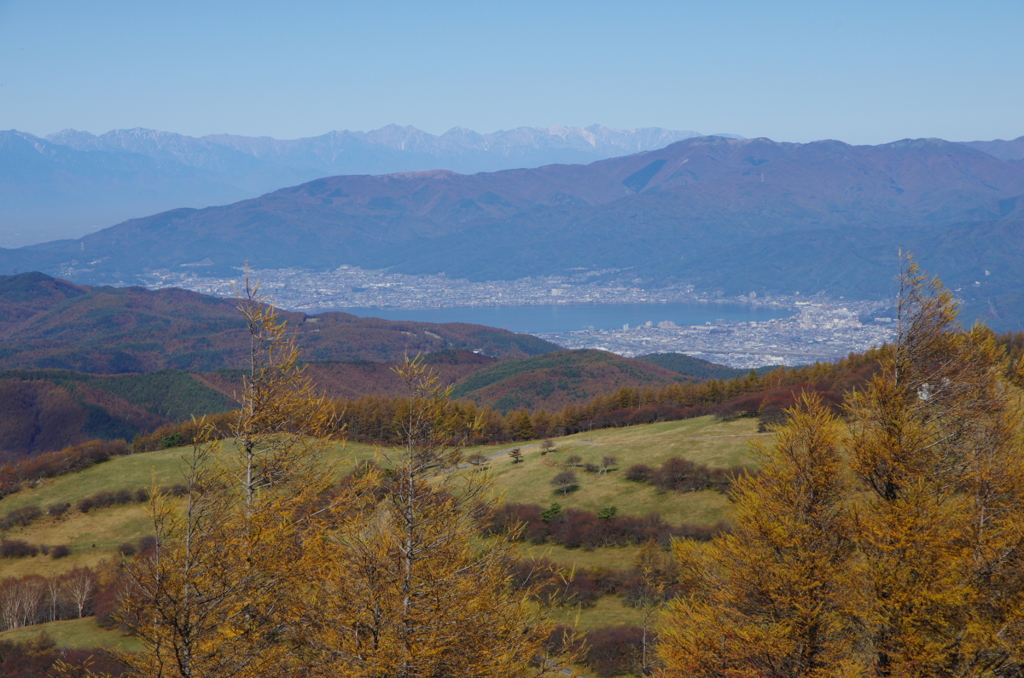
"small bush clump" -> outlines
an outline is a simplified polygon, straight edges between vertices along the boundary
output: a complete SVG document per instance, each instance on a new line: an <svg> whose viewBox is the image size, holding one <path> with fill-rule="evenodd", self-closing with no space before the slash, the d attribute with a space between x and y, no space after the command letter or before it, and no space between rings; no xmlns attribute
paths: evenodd
<svg viewBox="0 0 1024 678"><path fill-rule="evenodd" d="M570 548L593 548L643 543L653 539L667 548L672 537L705 541L728 529L727 524L722 521L709 526L688 524L673 526L663 521L657 513L642 517L621 515L607 511L603 516L591 511L576 509L564 509L556 505L546 510L536 504L503 504L492 512L485 524L485 534L513 533L518 540L536 543L554 543Z"/></svg>
<svg viewBox="0 0 1024 678"><path fill-rule="evenodd" d="M0 518L0 530L8 530L17 527L25 527L44 514L38 505L30 505L15 510Z"/></svg>
<svg viewBox="0 0 1024 678"><path fill-rule="evenodd" d="M86 513L93 509L106 508L134 503L143 503L148 501L150 497L149 489L144 488L133 490L124 489L116 491L102 491L78 501L76 507L81 513ZM188 491L186 486L179 484L161 487L159 492L175 497L184 496Z"/></svg>
<svg viewBox="0 0 1024 678"><path fill-rule="evenodd" d="M755 473L752 469L740 466L724 468L711 468L705 465L699 465L691 461L676 456L665 461L658 469L645 464L636 464L629 467L624 475L629 481L653 484L659 492L673 491L680 492L689 492L710 489L724 493L728 493L734 480L740 476Z"/></svg>
<svg viewBox="0 0 1024 678"><path fill-rule="evenodd" d="M71 504L66 502L59 502L48 505L46 511L47 515L56 518L61 518L65 516L67 512L71 507Z"/></svg>
<svg viewBox="0 0 1024 678"><path fill-rule="evenodd" d="M13 558L34 557L38 555L39 551L38 547L23 540L4 540L0 542L0 557L7 558Z"/></svg>

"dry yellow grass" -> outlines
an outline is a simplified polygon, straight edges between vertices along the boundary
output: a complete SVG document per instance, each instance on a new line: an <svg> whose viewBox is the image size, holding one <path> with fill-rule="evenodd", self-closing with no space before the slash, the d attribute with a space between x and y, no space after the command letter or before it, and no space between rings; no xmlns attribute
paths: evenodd
<svg viewBox="0 0 1024 678"><path fill-rule="evenodd" d="M640 548L639 546L608 547L588 551L583 549L568 549L560 546L523 544L518 551L523 558L547 559L566 567L579 569L597 567L622 570L631 568Z"/></svg>
<svg viewBox="0 0 1024 678"><path fill-rule="evenodd" d="M142 454L118 457L79 472L46 480L0 500L0 515L34 503L44 509L52 503L69 503L73 506L61 520L45 516L25 528L16 528L0 534L3 539L22 539L36 545L67 545L71 551L71 556L57 560L41 555L33 558L13 559L0 559L0 576L21 576L27 574L59 574L80 565L94 565L104 559L116 558L118 545L127 542L134 542L152 532L146 504L133 504L92 510L84 514L75 508L76 502L98 492L172 485L183 481L184 459L191 452L191 448L176 448ZM349 444L335 447L330 457L346 467L360 460L374 457L374 448L365 445Z"/></svg>
<svg viewBox="0 0 1024 678"><path fill-rule="evenodd" d="M37 545L68 545L72 555L56 560L42 554L33 558L11 559L0 559L0 576L20 576L28 574L39 574L47 576L64 572L76 566L93 566L102 560L117 557L117 547L122 543L136 540L152 532L145 505L132 505L121 507L93 510L86 514L75 512L63 520L43 519L25 528L9 532L4 538L23 539Z"/></svg>
<svg viewBox="0 0 1024 678"><path fill-rule="evenodd" d="M191 447L183 447L112 458L108 461L78 472L41 481L33 487L29 487L0 500L0 515L25 506L35 504L43 508L53 503L67 502L73 505L79 500L101 491L112 491L170 485L182 482L185 470L184 461L191 453ZM346 465L364 459L374 457L374 447L355 443L335 446L329 456L332 460Z"/></svg>

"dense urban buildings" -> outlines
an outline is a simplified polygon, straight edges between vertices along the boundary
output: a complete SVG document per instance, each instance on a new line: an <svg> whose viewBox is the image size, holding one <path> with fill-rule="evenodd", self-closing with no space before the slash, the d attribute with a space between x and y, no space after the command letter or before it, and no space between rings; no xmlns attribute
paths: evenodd
<svg viewBox="0 0 1024 678"><path fill-rule="evenodd" d="M681 285L646 289L641 278L630 279L624 270L570 271L566 275L480 282L449 278L444 275L414 276L343 266L331 271L311 271L295 268L252 271L278 307L310 313L343 309L431 309L469 307L611 304L649 304L649 320L637 327L593 328L537 335L567 348L596 348L627 356L676 351L739 368L778 364L793 365L832 360L892 340L895 326L891 318L877 317L887 305L879 302L834 300L822 297L772 296L754 293L731 298ZM659 316L659 304L675 302L731 304L791 311L792 316L764 321L729 322L723 319L699 325L683 325ZM183 272L155 272L147 284L154 289L173 286L213 295L232 296L238 279L204 277L200 265Z"/></svg>

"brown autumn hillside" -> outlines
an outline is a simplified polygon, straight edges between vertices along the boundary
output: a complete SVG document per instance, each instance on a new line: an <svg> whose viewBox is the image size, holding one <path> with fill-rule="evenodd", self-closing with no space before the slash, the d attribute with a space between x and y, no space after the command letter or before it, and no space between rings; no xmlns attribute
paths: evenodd
<svg viewBox="0 0 1024 678"><path fill-rule="evenodd" d="M191 371L211 371L242 366L247 344L244 325L233 301L175 289L152 291L136 287L122 288L78 286L37 272L0 278L0 369L59 368L99 374L146 372L170 368ZM496 357L525 357L556 350L557 346L536 338L478 325L398 322L334 312L311 316L300 313L281 312L282 317L295 332L305 360L364 360L387 363L403 359L403 355L463 348Z"/></svg>
<svg viewBox="0 0 1024 678"><path fill-rule="evenodd" d="M453 391L453 397L468 400L504 411L520 409L557 411L570 404L581 404L597 396L613 392L624 386L640 389L660 387L683 381L700 381L694 377L686 377L674 371L636 359L625 358L603 351L585 349L551 353L526 359L509 359L479 370L459 382Z"/></svg>
<svg viewBox="0 0 1024 678"><path fill-rule="evenodd" d="M145 374L113 375L93 375L64 370L2 370L0 374L0 458L8 460L43 452L58 450L94 439L132 439L135 435L152 431L163 425L188 419L192 414L199 415L227 410L237 405L231 398L199 380L197 376L174 370L166 370Z"/></svg>
<svg viewBox="0 0 1024 678"><path fill-rule="evenodd" d="M60 449L92 439L127 439L197 415L224 411L236 406L233 396L240 391L243 369L230 369L201 373L166 370L142 374L98 375L51 369L0 371L0 456L15 458ZM424 360L437 375L442 386L454 386L456 397L505 412L521 408L559 410L568 405L579 405L625 386L642 391L684 381L702 382L701 377L683 375L639 360L591 350L563 351L528 359L499 359L460 349L424 354ZM407 387L392 369L395 364L360 361L307 362L306 366L317 390L328 398L352 401L367 396L390 398L408 396Z"/></svg>
<svg viewBox="0 0 1024 678"><path fill-rule="evenodd" d="M348 361L332 361L306 362L305 366L318 393L333 399L355 399L365 395L392 397L400 397L408 394L408 388L394 371L395 362L373 362L362 360ZM449 386L478 371L500 362L497 358L479 354L463 349L455 349L423 354L424 360L437 375L440 385ZM243 370L222 370L208 373L192 373L192 377L228 396L233 396L241 385Z"/></svg>

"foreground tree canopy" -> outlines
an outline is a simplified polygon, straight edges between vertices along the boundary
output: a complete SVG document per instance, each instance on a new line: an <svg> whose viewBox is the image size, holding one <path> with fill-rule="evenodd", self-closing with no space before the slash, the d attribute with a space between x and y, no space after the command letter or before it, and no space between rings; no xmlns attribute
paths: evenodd
<svg viewBox="0 0 1024 678"><path fill-rule="evenodd" d="M186 469L188 491L183 501L155 492L151 507L158 543L153 557L137 559L127 568L130 583L119 614L142 643L143 651L119 656L138 676L198 678L317 676L409 677L542 675L557 671L559 658L547 656L544 646L552 629L529 589L514 587L512 540L505 536L479 541L480 521L494 505L485 478L478 469L455 472L460 462L446 395L418 360L409 360L399 372L410 388L402 419L403 447L388 452L384 472L372 464L342 478L325 459L333 428L328 403L313 396L309 381L295 363L299 354L270 306L248 282L240 307L251 333L250 367L229 442L197 442Z"/></svg>
<svg viewBox="0 0 1024 678"><path fill-rule="evenodd" d="M813 393L804 396L769 442L754 448L761 472L733 482L732 529L708 542L676 540L672 567L663 565L654 543L644 548L640 567L645 581L643 641L635 665L646 675L735 678L858 677L1024 677L1024 359L1013 365L990 330L958 327L953 297L908 260L900 278L898 340L877 352L881 367L867 385L848 395L842 408ZM130 562L120 618L140 639L144 651L118 655L136 675L157 678L241 678L302 676L392 678L558 675L574 658L547 654L553 629L530 584L515 586L515 530L481 538L482 529L495 507L483 469L460 458L467 422L419 360L409 360L397 371L409 388L397 417L401 444L343 476L326 460L337 428L332 407L314 395L281 322L256 289L247 286L240 305L252 338L249 370L228 440L198 436L186 464L187 492L181 499L153 491L150 505L158 542L154 554ZM657 614L668 584L683 592ZM581 644L566 636L558 646L579 653ZM646 631L656 616L657 642Z"/></svg>
<svg viewBox="0 0 1024 678"><path fill-rule="evenodd" d="M1024 409L1021 402L1022 364L1011 365L989 331L980 325L966 331L956 326L956 306L949 292L909 261L900 279L898 339L883 353L882 368L868 386L850 397L840 416L814 397L807 395L777 432L773 445L757 448L762 473L736 482L733 532L708 543L676 542L685 594L668 605L661 631L660 654L666 676L762 677L851 676L1024 676Z"/></svg>

